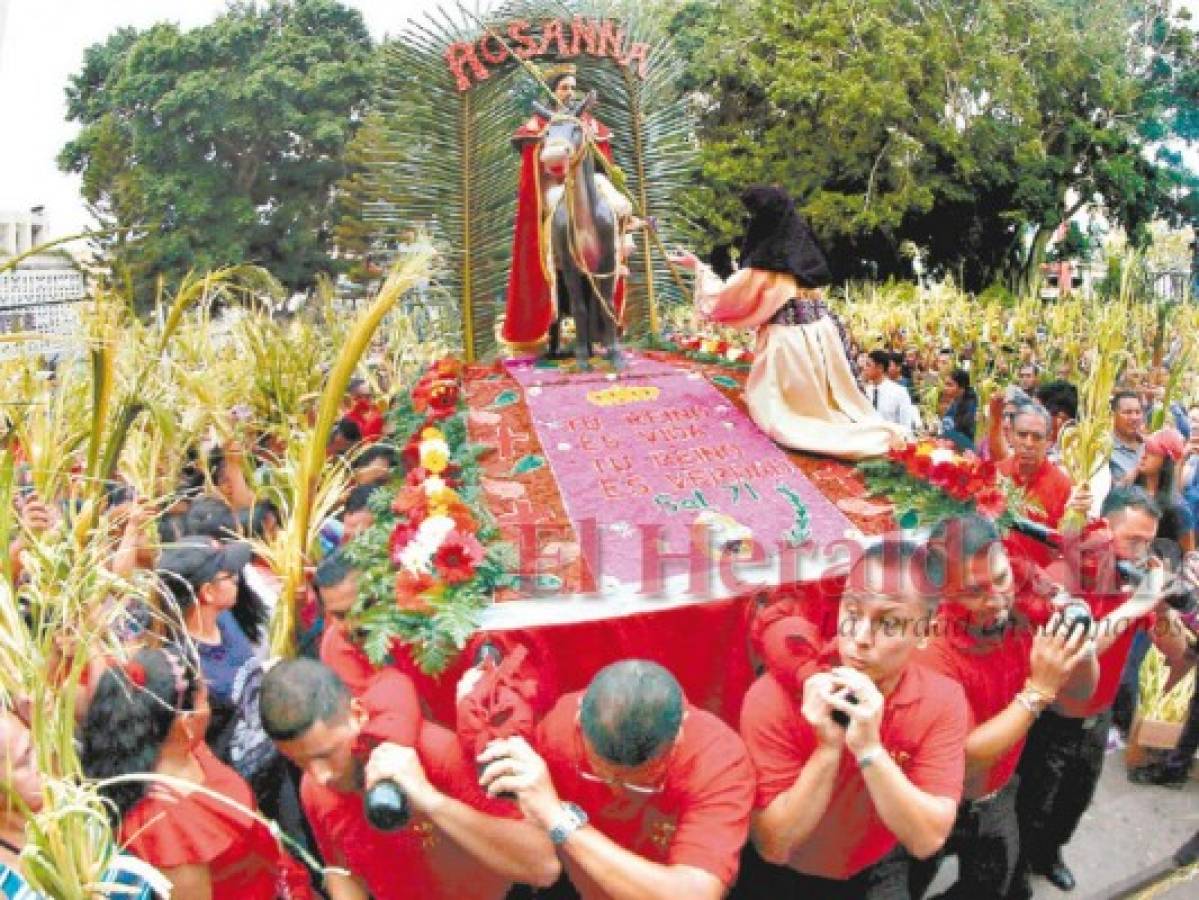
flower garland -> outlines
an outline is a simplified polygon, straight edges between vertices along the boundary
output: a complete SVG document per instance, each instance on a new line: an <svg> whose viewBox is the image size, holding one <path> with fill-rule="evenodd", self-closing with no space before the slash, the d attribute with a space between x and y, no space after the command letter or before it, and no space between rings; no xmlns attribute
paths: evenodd
<svg viewBox="0 0 1199 900"><path fill-rule="evenodd" d="M658 349L672 352L701 363L719 365L740 370L748 370L753 363L754 355L751 349L725 337L703 333L695 335L686 335L678 333L666 333L651 345L651 349Z"/></svg>
<svg viewBox="0 0 1199 900"><path fill-rule="evenodd" d="M496 589L509 582L512 548L499 541L499 532L481 500L477 460L483 448L469 443L465 423L465 405L461 387L462 365L455 359L442 359L431 365L392 414L397 440L404 440L400 455L406 472L402 481L379 489L369 502L376 521L349 545L347 552L360 573L359 599L349 617L352 633L375 665L386 664L396 641L407 646L417 664L429 674L438 674L448 666L478 626L481 613L491 602Z"/></svg>
<svg viewBox="0 0 1199 900"><path fill-rule="evenodd" d="M1007 478L1001 477L993 461L980 459L973 451L959 451L951 441L927 438L911 442L890 451L886 459L867 460L857 465L864 475L869 495L884 496L894 504L896 522L902 528L912 528L921 525L931 527L946 519L976 513L994 521L1000 527L1008 527L1023 507L1023 496Z"/></svg>

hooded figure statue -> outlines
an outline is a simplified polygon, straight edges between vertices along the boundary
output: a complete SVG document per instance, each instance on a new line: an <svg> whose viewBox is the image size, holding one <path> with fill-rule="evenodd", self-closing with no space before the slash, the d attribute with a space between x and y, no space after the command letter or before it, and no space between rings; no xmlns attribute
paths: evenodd
<svg viewBox="0 0 1199 900"><path fill-rule="evenodd" d="M753 364L746 385L746 406L755 423L776 442L789 448L847 459L859 459L882 455L908 435L905 428L883 421L859 388L849 358L849 339L842 323L825 305L821 288L832 280L826 257L788 192L779 186L758 185L746 189L740 197L748 212L748 224L741 245L741 269L725 282L692 254L680 254L674 261L695 270L695 302L706 319L731 327L758 329Z"/></svg>

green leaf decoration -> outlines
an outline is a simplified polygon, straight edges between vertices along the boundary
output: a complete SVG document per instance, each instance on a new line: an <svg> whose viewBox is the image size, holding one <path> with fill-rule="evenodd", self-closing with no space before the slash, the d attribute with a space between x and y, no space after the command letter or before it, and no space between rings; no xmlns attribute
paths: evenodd
<svg viewBox="0 0 1199 900"><path fill-rule="evenodd" d="M509 389L501 392L489 406L492 409L498 409L510 406L518 402L521 396L518 391Z"/></svg>
<svg viewBox="0 0 1199 900"><path fill-rule="evenodd" d="M538 470L545 465L545 461L543 457L534 454L530 454L523 457L514 464L511 475L521 475Z"/></svg>
<svg viewBox="0 0 1199 900"><path fill-rule="evenodd" d="M730 390L735 390L740 388L740 383L736 380L728 376L720 375L713 375L710 380L717 386Z"/></svg>

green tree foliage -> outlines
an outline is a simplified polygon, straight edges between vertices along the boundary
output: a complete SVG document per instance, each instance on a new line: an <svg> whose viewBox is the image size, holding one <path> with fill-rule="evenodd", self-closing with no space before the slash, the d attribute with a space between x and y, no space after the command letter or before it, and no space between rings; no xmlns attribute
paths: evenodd
<svg viewBox="0 0 1199 900"><path fill-rule="evenodd" d="M332 228L332 184L344 173L343 151L356 128L373 83L372 43L359 13L333 0L273 0L265 5L236 1L211 24L187 31L166 22L142 31L123 29L86 51L83 67L67 86L68 118L81 124L81 133L60 152L59 166L82 175L82 190L101 226L113 230L104 242L117 271L135 284L144 303L159 275L175 283L187 272L247 262L263 265L291 288L306 288L330 263L326 250Z"/></svg>
<svg viewBox="0 0 1199 900"><path fill-rule="evenodd" d="M843 275L860 271L863 259L876 262L879 275L906 271L898 245L908 238L926 250L930 263L978 289L1003 276L1016 288L1025 290L1057 225L1100 195L1109 214L1139 238L1153 216L1179 214L1175 201L1190 180L1177 154L1150 150L1171 137L1189 140L1198 136L1196 38L1186 17L1163 0L819 0L808 3L778 3L773 0L694 0L679 7L671 29L688 67L688 85L703 117L703 185L696 194L714 242L731 240L739 230L738 188L755 181L781 182L798 197Z"/></svg>

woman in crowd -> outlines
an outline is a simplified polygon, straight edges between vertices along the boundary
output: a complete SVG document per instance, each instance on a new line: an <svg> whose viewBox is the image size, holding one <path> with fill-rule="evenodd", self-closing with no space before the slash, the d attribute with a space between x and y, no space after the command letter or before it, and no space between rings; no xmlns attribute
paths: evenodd
<svg viewBox="0 0 1199 900"><path fill-rule="evenodd" d="M944 381L942 387L942 397L949 400L949 404L942 418L942 436L954 442L961 449L973 449L978 406L978 397L971 384L969 373L963 369L958 368L951 371Z"/></svg>
<svg viewBox="0 0 1199 900"><path fill-rule="evenodd" d="M121 843L160 871L172 884L175 896L192 900L266 900L312 896L304 872L282 852L267 826L254 816L255 803L248 784L215 757L203 740L209 714L205 682L176 649L141 649L128 664L109 666L100 677L83 729L81 755L85 774L101 781L101 793L109 800ZM161 776L163 781L111 783L102 780L132 775Z"/></svg>

